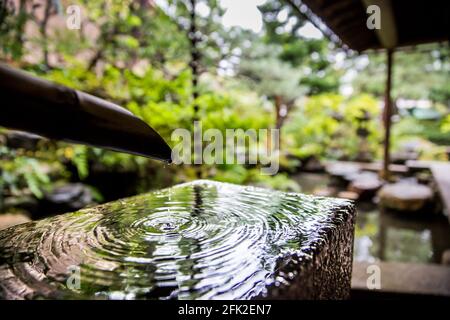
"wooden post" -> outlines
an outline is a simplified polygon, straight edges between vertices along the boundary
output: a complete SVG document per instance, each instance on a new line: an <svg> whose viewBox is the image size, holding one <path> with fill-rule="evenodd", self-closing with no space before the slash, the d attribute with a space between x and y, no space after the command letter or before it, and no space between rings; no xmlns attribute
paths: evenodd
<svg viewBox="0 0 450 320"><path fill-rule="evenodd" d="M386 80L385 97L384 101L385 103L383 117L385 131L384 140L384 150L383 169L381 175L383 179L388 180L389 178L390 149L390 135L391 127L392 105L391 93L392 81L392 75L393 53L393 49L387 49L387 71Z"/></svg>

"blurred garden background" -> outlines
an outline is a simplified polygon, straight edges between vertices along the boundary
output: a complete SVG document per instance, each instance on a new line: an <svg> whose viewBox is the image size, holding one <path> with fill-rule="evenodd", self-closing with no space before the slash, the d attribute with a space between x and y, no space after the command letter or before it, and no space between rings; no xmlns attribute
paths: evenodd
<svg viewBox="0 0 450 320"><path fill-rule="evenodd" d="M282 190L329 195L322 190L324 181L302 173L322 172L327 161L336 160L372 162L381 160L383 147L382 114L386 64L385 56L376 51L360 55L337 46L287 3L279 1L196 0L196 11L191 10L192 0L107 0L103 1L65 0L3 0L0 15L0 61L49 80L90 93L123 106L148 123L172 146L171 133L178 128L192 129L195 120L201 120L203 128L234 129L278 128L281 132L280 172L273 176L261 175L257 165L169 165L149 159L85 146L53 141L29 134L0 129L0 212L38 218L45 215L64 212L199 178L260 186ZM393 75L393 96L395 108L391 145L393 162L400 164L409 159L449 161L450 125L449 46L434 44L396 53ZM77 4L81 10L81 28L72 30L67 27L67 7Z"/></svg>

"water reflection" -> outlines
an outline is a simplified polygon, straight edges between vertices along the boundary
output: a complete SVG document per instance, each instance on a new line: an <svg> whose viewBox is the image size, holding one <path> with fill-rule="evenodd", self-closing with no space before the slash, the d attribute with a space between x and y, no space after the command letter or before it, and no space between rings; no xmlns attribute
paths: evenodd
<svg viewBox="0 0 450 320"><path fill-rule="evenodd" d="M379 210L376 206L365 203L358 205L358 214L355 233L355 239L354 258L358 261L367 261L371 262L377 260L404 262L441 263L442 255L445 250L450 248L450 227L444 217L429 215L431 216L425 217L410 215L406 217L397 212L393 212L385 210Z"/></svg>

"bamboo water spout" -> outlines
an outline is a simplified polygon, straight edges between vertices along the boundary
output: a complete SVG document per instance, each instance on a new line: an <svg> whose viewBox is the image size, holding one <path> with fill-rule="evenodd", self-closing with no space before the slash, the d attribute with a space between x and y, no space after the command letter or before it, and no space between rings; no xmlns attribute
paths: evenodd
<svg viewBox="0 0 450 320"><path fill-rule="evenodd" d="M125 109L117 105L89 94L49 82L0 63L0 100L2 104L0 111L0 125L8 128L35 133L53 139L78 143L149 157L165 161L171 161L171 149L158 133L141 120Z"/></svg>

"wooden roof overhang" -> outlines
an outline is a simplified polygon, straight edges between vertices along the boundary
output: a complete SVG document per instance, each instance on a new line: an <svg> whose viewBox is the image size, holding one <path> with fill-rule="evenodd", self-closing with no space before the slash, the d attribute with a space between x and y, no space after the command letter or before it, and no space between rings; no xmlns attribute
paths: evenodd
<svg viewBox="0 0 450 320"><path fill-rule="evenodd" d="M450 40L450 1L444 0L285 0L300 14L306 16L326 35L334 41L338 41L345 47L360 52L372 49L394 49L428 43L443 42ZM378 5L381 10L381 30L372 30L367 27L367 19L369 15L366 10L369 5Z"/></svg>

